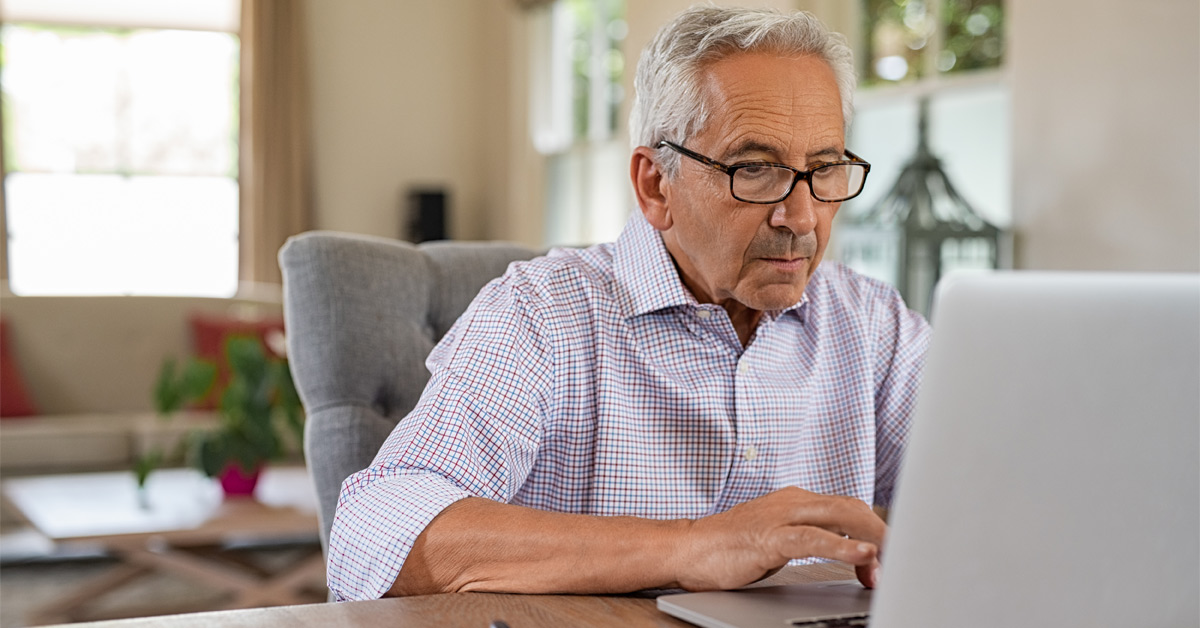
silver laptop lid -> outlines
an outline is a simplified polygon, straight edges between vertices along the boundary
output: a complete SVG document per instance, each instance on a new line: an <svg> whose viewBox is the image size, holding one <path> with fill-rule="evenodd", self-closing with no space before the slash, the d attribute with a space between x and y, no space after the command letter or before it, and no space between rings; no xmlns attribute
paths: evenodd
<svg viewBox="0 0 1200 628"><path fill-rule="evenodd" d="M999 273L946 278L939 287L933 314L934 334L892 518L892 530L872 611L872 628L1043 626L1200 626L1200 275Z"/></svg>

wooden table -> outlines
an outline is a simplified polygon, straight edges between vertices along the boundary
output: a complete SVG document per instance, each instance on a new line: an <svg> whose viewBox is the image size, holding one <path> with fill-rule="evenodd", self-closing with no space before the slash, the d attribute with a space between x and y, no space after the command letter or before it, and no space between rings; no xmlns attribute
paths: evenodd
<svg viewBox="0 0 1200 628"><path fill-rule="evenodd" d="M334 626L344 628L389 626L399 628L487 628L494 619L503 619L512 628L598 628L602 627L663 628L695 628L658 611L653 595L605 596L530 595L462 593L396 598L359 602L321 604L192 614L72 625L75 628L242 628L274 626L325 628ZM852 567L838 563L787 568L757 586L849 579L854 577Z"/></svg>
<svg viewBox="0 0 1200 628"><path fill-rule="evenodd" d="M219 484L191 469L163 469L151 474L144 491L139 492L132 472L69 474L11 479L3 483L4 494L37 530L56 543L85 543L97 545L122 562L76 590L35 610L28 619L35 624L72 620L83 606L145 574L159 571L174 574L232 594L223 609L308 603L315 598L302 592L324 582L324 562L319 551L316 497L305 468L267 468L262 476L254 498L225 499ZM250 564L236 562L219 550L232 544L282 540L313 542L314 551L280 573L265 573Z"/></svg>

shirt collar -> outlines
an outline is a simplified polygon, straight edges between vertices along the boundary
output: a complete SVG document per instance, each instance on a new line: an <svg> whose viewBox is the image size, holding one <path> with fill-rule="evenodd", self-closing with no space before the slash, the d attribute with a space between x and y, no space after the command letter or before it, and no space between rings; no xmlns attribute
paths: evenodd
<svg viewBox="0 0 1200 628"><path fill-rule="evenodd" d="M629 318L671 307L698 304L693 295L684 288L673 260L662 241L661 234L648 223L640 211L634 210L615 246L614 272L616 280L617 298L624 316Z"/></svg>
<svg viewBox="0 0 1200 628"><path fill-rule="evenodd" d="M629 318L672 307L700 305L692 293L685 288L674 262L662 241L661 234L648 223L640 211L634 210L616 243L614 259L617 298L624 317ZM798 302L782 310L765 312L763 316L773 321L784 315L792 312L803 321L809 298L807 287ZM814 273L809 285L816 280L818 273Z"/></svg>

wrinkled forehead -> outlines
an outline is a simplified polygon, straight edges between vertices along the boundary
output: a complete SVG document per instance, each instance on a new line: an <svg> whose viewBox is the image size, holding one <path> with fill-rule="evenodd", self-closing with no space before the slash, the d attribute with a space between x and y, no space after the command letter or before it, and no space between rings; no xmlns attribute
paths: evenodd
<svg viewBox="0 0 1200 628"><path fill-rule="evenodd" d="M711 157L721 160L753 154L755 158L784 161L817 157L837 158L844 148L844 124L840 94L832 69L823 59L812 55L790 56L767 53L737 53L706 64L697 75L699 92L705 111L704 122L693 136L708 149L718 151Z"/></svg>

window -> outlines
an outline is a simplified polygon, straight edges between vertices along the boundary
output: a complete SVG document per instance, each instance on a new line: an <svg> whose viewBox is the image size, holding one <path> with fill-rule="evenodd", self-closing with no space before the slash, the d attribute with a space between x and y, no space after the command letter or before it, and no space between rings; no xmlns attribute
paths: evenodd
<svg viewBox="0 0 1200 628"><path fill-rule="evenodd" d="M547 242L551 244L585 244L616 239L625 222L632 202L627 179L628 149L617 129L620 107L625 97L622 82L626 63L620 46L628 31L624 18L624 0L557 0L540 19L539 30L545 39L534 46L531 121L535 148L547 158L546 192Z"/></svg>
<svg viewBox="0 0 1200 628"><path fill-rule="evenodd" d="M1002 228L1011 223L1009 182L1011 167L1009 91L1003 77L1004 5L1003 0L862 0L857 6L859 23L863 25L856 52L861 80L848 145L873 164L870 178L861 196L846 203L837 219L842 225L833 231L830 255L864 273L895 284L897 260L876 258L838 240L838 236L856 217L866 214L889 190L916 149L919 100L930 100L929 144L951 181L976 211L987 221Z"/></svg>
<svg viewBox="0 0 1200 628"><path fill-rule="evenodd" d="M238 234L238 38L227 32L143 28L87 27L22 22L5 24L0 32L3 49L3 118L10 288L16 294L170 294L232 296L237 289Z"/></svg>
<svg viewBox="0 0 1200 628"><path fill-rule="evenodd" d="M974 70L999 68L1003 57L1003 2L999 0L865 0L864 6L868 24L863 53L859 57L864 86L903 81L939 74L955 74Z"/></svg>

